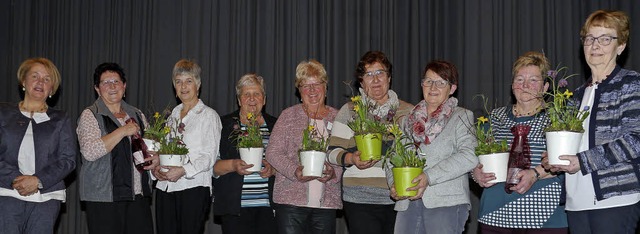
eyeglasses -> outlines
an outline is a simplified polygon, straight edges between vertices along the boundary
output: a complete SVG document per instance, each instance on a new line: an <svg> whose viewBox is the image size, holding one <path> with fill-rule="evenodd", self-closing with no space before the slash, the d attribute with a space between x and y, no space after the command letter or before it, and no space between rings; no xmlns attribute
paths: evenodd
<svg viewBox="0 0 640 234"><path fill-rule="evenodd" d="M100 81L100 86L106 87L109 86L113 85L114 86L119 86L123 83L119 80L105 80L101 82Z"/></svg>
<svg viewBox="0 0 640 234"><path fill-rule="evenodd" d="M307 91L310 90L314 89L314 90L324 86L325 84L325 82L318 82L320 83L304 84L299 85L299 89L300 88Z"/></svg>
<svg viewBox="0 0 640 234"><path fill-rule="evenodd" d="M542 77L533 75L535 76L524 77L526 76L516 76L513 81L513 84L518 85L523 85L524 83L531 84L535 84L539 83L543 81Z"/></svg>
<svg viewBox="0 0 640 234"><path fill-rule="evenodd" d="M619 38L617 37L606 35L601 35L603 36L595 37L591 36L583 37L582 40L584 46L590 46L597 40L599 44L599 45L604 46L611 44L612 40L617 39Z"/></svg>
<svg viewBox="0 0 640 234"><path fill-rule="evenodd" d="M366 72L363 74L363 78L367 79L372 78L374 77L379 78L385 74L386 74L387 71L385 70L377 70L373 71Z"/></svg>
<svg viewBox="0 0 640 234"><path fill-rule="evenodd" d="M443 88L450 84L448 81L444 80L436 80L426 79L422 79L422 85L425 87L431 87L434 85L438 88Z"/></svg>

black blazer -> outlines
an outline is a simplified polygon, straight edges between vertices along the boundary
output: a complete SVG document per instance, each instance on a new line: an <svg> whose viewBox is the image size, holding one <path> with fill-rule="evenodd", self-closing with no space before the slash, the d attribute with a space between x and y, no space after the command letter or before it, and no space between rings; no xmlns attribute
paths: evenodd
<svg viewBox="0 0 640 234"><path fill-rule="evenodd" d="M30 120L32 124L35 155L35 175L41 182L43 187L40 191L43 193L65 189L64 179L69 173L73 171L76 165L77 143L70 119L65 112L49 108L46 113L50 118L50 120L37 124L35 121L23 115L16 104L0 104L0 186L7 189L12 189L12 183L14 179L23 174L19 171L18 160L18 153Z"/></svg>
<svg viewBox="0 0 640 234"><path fill-rule="evenodd" d="M232 172L213 179L214 203L214 214L217 215L228 215L226 214L236 215L240 214L241 195L244 176L240 175L235 172ZM238 124L239 110L238 110L230 114L223 116L221 120L223 128L222 128L220 144L220 159L240 159L240 156L236 147L236 143L228 137L232 134L234 124ZM270 133L277 119L270 115L263 113L263 116ZM273 184L276 176L269 177L268 186L270 203L273 206L272 196L273 192Z"/></svg>

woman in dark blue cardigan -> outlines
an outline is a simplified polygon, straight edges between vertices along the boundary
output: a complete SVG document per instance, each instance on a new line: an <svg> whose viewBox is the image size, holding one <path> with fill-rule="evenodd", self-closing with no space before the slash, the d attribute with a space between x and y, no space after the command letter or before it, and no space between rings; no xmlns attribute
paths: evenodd
<svg viewBox="0 0 640 234"><path fill-rule="evenodd" d="M23 62L18 71L18 81L24 92L24 99L17 105L0 104L0 208L0 229L4 233L53 233L54 228L61 204L66 198L64 179L75 167L76 147L76 142L69 117L62 111L49 108L46 102L56 91L61 81L60 74L52 62L44 58L33 58Z"/></svg>

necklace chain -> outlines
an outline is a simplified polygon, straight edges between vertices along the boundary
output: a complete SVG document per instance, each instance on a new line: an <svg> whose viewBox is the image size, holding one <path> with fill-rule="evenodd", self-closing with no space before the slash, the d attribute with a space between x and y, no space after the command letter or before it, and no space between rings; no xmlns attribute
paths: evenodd
<svg viewBox="0 0 640 234"><path fill-rule="evenodd" d="M524 113L520 113L517 108L517 104L514 104L512 108L513 108L514 115L517 117L530 116L535 114L539 112L541 108L540 107L540 106L537 107L531 111Z"/></svg>
<svg viewBox="0 0 640 234"><path fill-rule="evenodd" d="M302 106L304 111L307 115L308 117L316 119L322 118L326 115L327 111L327 109L325 108L321 108L319 107L317 111L312 113L310 112L309 111L306 105L303 104Z"/></svg>

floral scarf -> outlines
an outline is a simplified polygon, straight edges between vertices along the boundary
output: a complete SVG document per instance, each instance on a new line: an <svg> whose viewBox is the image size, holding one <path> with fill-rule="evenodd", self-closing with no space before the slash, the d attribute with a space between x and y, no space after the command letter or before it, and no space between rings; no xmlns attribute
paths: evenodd
<svg viewBox="0 0 640 234"><path fill-rule="evenodd" d="M370 111L374 118L378 121L385 121L390 123L393 122L393 118L395 117L396 112L399 105L399 100L397 94L393 91L389 89L388 92L389 99L382 105L377 105L375 101L367 96L363 89L361 87L359 90L362 97L365 102L374 104L373 105L377 108Z"/></svg>
<svg viewBox="0 0 640 234"><path fill-rule="evenodd" d="M409 115L403 127L406 131L410 132L415 144L419 145L420 143L429 144L433 141L444 128L450 118L453 111L458 104L458 100L454 97L450 97L437 108L431 115L427 114L427 103L423 100L416 105Z"/></svg>

